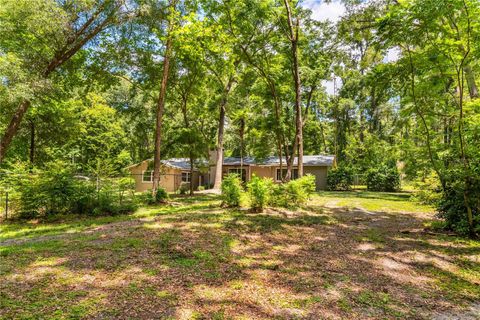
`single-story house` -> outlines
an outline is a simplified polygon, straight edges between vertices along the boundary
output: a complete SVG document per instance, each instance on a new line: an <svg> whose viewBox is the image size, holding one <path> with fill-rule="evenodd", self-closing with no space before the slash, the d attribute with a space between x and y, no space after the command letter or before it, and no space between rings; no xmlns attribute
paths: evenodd
<svg viewBox="0 0 480 320"><path fill-rule="evenodd" d="M249 181L253 175L260 177L267 177L271 178L276 182L281 182L287 171L285 158L282 159L282 173L280 170L280 157L273 156L260 161L250 157L244 157L242 162L240 157L228 157L224 158L222 170L222 176L232 173L236 173L240 175L243 181ZM326 189L327 181L326 179L328 170L334 163L334 155L303 155L304 174L311 174L315 176L316 188L318 190ZM298 177L298 158L294 158L292 178ZM213 182L215 179L215 166L210 166L210 176L209 180Z"/></svg>
<svg viewBox="0 0 480 320"><path fill-rule="evenodd" d="M194 168L193 176L190 176L190 163L188 158L175 158L162 161L160 185L169 192L174 192L178 190L183 183L193 183L196 190L200 186L211 186L215 179L216 166L215 165L215 152L211 152L208 172ZM240 175L245 182L249 181L253 175L272 178L275 182L281 182L281 177L286 175L286 160L282 158L282 173L280 170L280 158L273 156L263 160L257 160L251 157L244 157L243 160L238 157L225 157L223 162L222 171L222 176L232 173L236 173ZM311 174L315 176L316 180L316 190L322 190L326 188L328 170L334 163L334 156L330 155L305 155L303 158L304 174ZM128 167L136 183L136 192L142 192L151 189L153 180L153 160L149 159ZM294 161L294 165L292 174L294 178L298 177L298 171L297 166L298 162L296 157Z"/></svg>
<svg viewBox="0 0 480 320"><path fill-rule="evenodd" d="M183 183L188 184L192 182L194 184L194 188L197 189L199 185L204 185L209 182L204 180L208 178L208 174L203 174L196 168L194 168L193 176L191 176L190 163L189 158L174 158L161 161L160 180L160 186L164 188L167 192L174 192L178 190ZM153 184L153 159L149 159L127 167L135 181L135 191L142 192L151 189Z"/></svg>

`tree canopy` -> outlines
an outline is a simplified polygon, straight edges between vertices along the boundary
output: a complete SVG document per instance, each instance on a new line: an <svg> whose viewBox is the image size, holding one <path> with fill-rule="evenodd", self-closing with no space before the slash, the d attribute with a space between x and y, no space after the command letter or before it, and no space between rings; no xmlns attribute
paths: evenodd
<svg viewBox="0 0 480 320"><path fill-rule="evenodd" d="M294 158L310 154L334 154L338 165L360 175L373 168L400 168L403 179L426 185L433 179L439 183L431 190L442 195L438 211L455 227L473 232L480 222L480 101L477 76L480 72L480 3L476 0L402 0L342 1L347 11L337 23L315 20L311 11L296 0L103 0L99 1L21 0L0 0L0 167L7 170L27 164L32 168L41 168L53 160L61 159L72 163L79 172L92 173L107 167L110 174L118 174L129 164L155 157L157 184L159 160L171 157L187 157L192 161L209 158L209 151L217 150L217 164L221 164L224 156L252 156L260 159L273 155L280 156L287 171L285 181L291 178Z"/></svg>

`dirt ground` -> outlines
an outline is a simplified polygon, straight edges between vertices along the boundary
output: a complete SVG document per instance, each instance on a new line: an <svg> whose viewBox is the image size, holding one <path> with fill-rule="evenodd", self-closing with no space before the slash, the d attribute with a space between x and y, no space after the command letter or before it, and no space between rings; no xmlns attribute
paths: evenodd
<svg viewBox="0 0 480 320"><path fill-rule="evenodd" d="M314 201L307 207L293 211L281 209L268 209L264 213L252 214L245 210L221 209L217 199L207 198L177 203L167 208L148 208L147 213L124 220L90 226L80 230L5 239L0 244L0 319L279 319L405 319L480 319L480 242L424 231L424 223L432 218L432 213L380 212L356 208L337 207L334 200L327 205L316 205Z"/></svg>

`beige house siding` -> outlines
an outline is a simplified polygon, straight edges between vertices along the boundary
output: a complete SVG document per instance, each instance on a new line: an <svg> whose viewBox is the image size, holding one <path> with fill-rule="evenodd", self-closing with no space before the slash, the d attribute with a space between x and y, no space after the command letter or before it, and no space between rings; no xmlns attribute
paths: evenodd
<svg viewBox="0 0 480 320"><path fill-rule="evenodd" d="M188 171L183 171L180 169L173 168L166 166L162 165L161 167L160 186L168 192L173 192L177 191L180 186L182 182L181 178L182 172L190 172ZM143 181L143 172L148 169L148 161L144 161L134 167L130 167L129 169L135 182L135 188L136 192L143 192L152 189L152 182ZM197 189L199 184L199 173L195 171L191 180L192 180L195 189Z"/></svg>
<svg viewBox="0 0 480 320"><path fill-rule="evenodd" d="M325 190L327 185L327 179L328 167L324 166L305 166L304 169L304 174L311 174L315 176L316 189L319 190Z"/></svg>
<svg viewBox="0 0 480 320"><path fill-rule="evenodd" d="M277 169L280 169L280 166L255 166L251 165L249 166L245 166L242 168L246 169L247 181L250 180L253 175L263 178L264 177L271 177L276 183L276 175ZM315 182L317 190L326 190L327 180L328 166L304 166L304 174L311 174L315 176ZM240 166L236 166L224 165L222 169L222 176L228 175L229 169L240 169ZM283 169L286 169L286 166L282 166ZM296 165L293 169L297 169Z"/></svg>
<svg viewBox="0 0 480 320"><path fill-rule="evenodd" d="M251 173L250 177L254 174L259 177L261 178L265 177L269 177L273 179L275 179L275 171L274 167L268 166L255 166L251 167Z"/></svg>

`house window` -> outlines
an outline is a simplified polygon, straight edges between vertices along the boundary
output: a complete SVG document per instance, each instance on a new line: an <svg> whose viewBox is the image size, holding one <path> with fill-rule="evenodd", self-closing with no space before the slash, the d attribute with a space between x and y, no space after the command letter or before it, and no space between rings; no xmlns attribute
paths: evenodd
<svg viewBox="0 0 480 320"><path fill-rule="evenodd" d="M241 176L242 181L246 182L246 169L234 168L230 169L228 169L228 173L231 174L237 174L240 178Z"/></svg>
<svg viewBox="0 0 480 320"><path fill-rule="evenodd" d="M287 173L287 169L282 169L282 172L278 167L276 170L276 181L282 181L282 177L285 177ZM292 175L291 179L293 180L298 178L298 169L292 169ZM279 173L283 172L282 173L282 174Z"/></svg>
<svg viewBox="0 0 480 320"><path fill-rule="evenodd" d="M153 182L153 171L149 170L147 170L142 172L142 181L145 182Z"/></svg>
<svg viewBox="0 0 480 320"><path fill-rule="evenodd" d="M182 182L190 182L191 180L191 173L189 172L182 172Z"/></svg>

